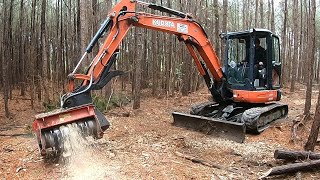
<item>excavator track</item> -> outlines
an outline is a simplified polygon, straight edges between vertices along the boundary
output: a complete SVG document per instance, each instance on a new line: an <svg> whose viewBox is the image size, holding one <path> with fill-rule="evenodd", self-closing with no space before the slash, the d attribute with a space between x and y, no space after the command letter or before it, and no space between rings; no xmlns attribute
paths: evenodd
<svg viewBox="0 0 320 180"><path fill-rule="evenodd" d="M216 137L220 137L224 138L241 143L245 141L245 133L259 134L270 126L271 124L279 119L286 117L288 113L288 106L286 105L276 103L264 104L231 103L220 104L212 102L202 104L193 106L191 110L190 114L186 114L174 112L173 114L174 122L173 124L177 126L202 132L207 134L211 134Z"/></svg>
<svg viewBox="0 0 320 180"><path fill-rule="evenodd" d="M262 132L266 129L274 122L279 119L286 117L288 113L288 106L286 105L275 103L271 103L273 104L267 104L263 107L259 107L251 108L245 111L242 115L242 121L246 124L247 130L247 132L258 134Z"/></svg>

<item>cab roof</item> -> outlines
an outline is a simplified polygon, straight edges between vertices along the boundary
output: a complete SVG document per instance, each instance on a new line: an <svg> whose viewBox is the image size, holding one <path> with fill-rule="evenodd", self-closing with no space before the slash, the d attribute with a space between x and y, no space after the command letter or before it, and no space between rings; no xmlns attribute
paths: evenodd
<svg viewBox="0 0 320 180"><path fill-rule="evenodd" d="M271 31L267 29L257 28L252 28L254 29L249 29L244 31L232 32L225 33L221 34L221 38L226 38L231 36L235 36L248 35L253 33L264 34L271 34L277 37L279 36L274 35Z"/></svg>

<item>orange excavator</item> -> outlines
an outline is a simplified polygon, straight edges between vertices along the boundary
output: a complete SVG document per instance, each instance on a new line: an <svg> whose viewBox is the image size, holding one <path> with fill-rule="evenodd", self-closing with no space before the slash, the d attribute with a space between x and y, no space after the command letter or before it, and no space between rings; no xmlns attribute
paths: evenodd
<svg viewBox="0 0 320 180"><path fill-rule="evenodd" d="M93 105L91 91L102 89L112 78L124 74L119 70L110 70L116 60L119 53L119 46L131 27L140 27L176 35L179 41L184 42L208 88L214 101L193 106L190 114L173 112L174 125L180 126L227 138L242 143L246 132L260 133L276 120L286 116L288 112L288 106L273 102L281 99L280 81L281 69L279 38L270 31L261 29L255 29L239 32L232 32L220 35L226 43L223 63L222 67L204 29L192 16L169 8L136 0L122 0L113 8L88 46L85 52L72 73L68 75L69 92L61 96L61 108L52 112L37 115L33 124L33 129L35 133L41 154L45 155L51 152L63 152L63 138L68 132L68 124L74 124L78 126L84 136L92 136L97 139L101 138L110 125L105 116ZM84 74L77 73L87 54L92 52L94 46L102 36L107 36L99 51ZM136 11L137 5L170 14L171 17L155 15L149 13ZM76 86L77 82L81 84Z"/></svg>

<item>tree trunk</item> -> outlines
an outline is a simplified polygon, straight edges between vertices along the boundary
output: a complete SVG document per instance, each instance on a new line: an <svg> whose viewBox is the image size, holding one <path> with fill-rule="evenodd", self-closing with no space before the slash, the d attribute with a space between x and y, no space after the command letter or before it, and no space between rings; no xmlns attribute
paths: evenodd
<svg viewBox="0 0 320 180"><path fill-rule="evenodd" d="M19 45L18 56L20 64L19 63L20 81L20 92L21 96L24 96L25 94L25 85L26 81L25 66L25 56L23 46L25 40L23 33L24 35L24 0L21 0L20 4L19 17L19 38L18 43Z"/></svg>
<svg viewBox="0 0 320 180"><path fill-rule="evenodd" d="M227 31L228 13L227 15L228 11L228 0L223 0L223 15L222 28L222 32L226 33ZM223 40L219 41L221 42L221 53L219 54L223 55L225 50L225 45ZM225 62L221 62L222 65Z"/></svg>
<svg viewBox="0 0 320 180"><path fill-rule="evenodd" d="M8 80L9 69L8 68L10 60L11 62L12 56L12 12L13 0L11 0L9 5L5 0L3 6L4 6L3 19L8 19L8 21L4 21L3 30L3 40L2 40L5 45L2 51L2 75L4 103L5 116L8 118L10 115L8 104L9 102L9 89L10 83ZM8 6L10 7L8 9L7 5Z"/></svg>
<svg viewBox="0 0 320 180"><path fill-rule="evenodd" d="M309 45L309 61L307 79L307 84L306 99L305 104L304 115L308 115L310 114L311 104L312 89L314 70L313 72L315 57L316 49L315 41L316 42L315 36L316 38L315 30L316 26L315 25L315 21L316 7L315 0L312 0L312 4L310 8L310 14L309 18L310 26L310 32L308 35L308 44L312 46L310 47Z"/></svg>
<svg viewBox="0 0 320 180"><path fill-rule="evenodd" d="M255 12L256 16L254 18L254 27L257 27L258 25L258 18L257 13L258 15L259 0L255 0Z"/></svg>
<svg viewBox="0 0 320 180"><path fill-rule="evenodd" d="M316 111L314 117L314 119L309 136L306 144L304 148L305 150L309 151L313 151L318 137L320 125L320 92L319 90L318 101L316 108ZM319 88L320 90L320 87Z"/></svg>
<svg viewBox="0 0 320 180"><path fill-rule="evenodd" d="M80 0L80 28L81 48L81 52L83 52L86 48L87 43L88 45L88 33L89 27L88 23L89 23L87 10L89 9L88 6L88 1L84 0ZM87 58L83 61L87 63L83 63L86 65L89 65L88 58Z"/></svg>
<svg viewBox="0 0 320 180"><path fill-rule="evenodd" d="M298 0L294 0L293 3L294 3L293 7L293 11L292 12L294 15L294 23L293 31L294 37L294 49L295 49L293 53L292 66L292 74L291 81L290 92L294 92L295 88L296 78L297 73L298 51L297 52L298 46L298 41L299 35L298 24L297 17L298 19L298 13L294 13L298 11Z"/></svg>
<svg viewBox="0 0 320 180"><path fill-rule="evenodd" d="M183 59L182 70L182 94L183 96L187 96L189 94L191 83L191 65L192 61L191 57L182 50L183 56L182 61Z"/></svg>
<svg viewBox="0 0 320 180"><path fill-rule="evenodd" d="M214 40L215 44L214 44L216 52L217 52L219 58L220 56L220 59L223 55L224 54L220 54L220 39L219 37L220 27L219 23L220 25L219 18L220 20L219 15L219 5L218 0L214 0L213 4L214 8L214 14L215 30L214 28L215 35ZM225 33L227 32L222 32Z"/></svg>
<svg viewBox="0 0 320 180"><path fill-rule="evenodd" d="M152 53L152 71L153 69L152 78L152 95L155 96L157 95L158 87L159 72L158 71L158 63L159 59L156 57L158 57L157 52L159 52L160 49L159 44L160 42L158 40L159 36L157 32L153 31L151 33L152 46L151 50L155 52ZM155 13L154 9L153 11L152 9L151 13ZM154 3L155 3L155 0L151 1Z"/></svg>
<svg viewBox="0 0 320 180"><path fill-rule="evenodd" d="M242 9L242 28L244 31L247 27L248 29L247 23L246 25L247 19L247 11L246 7L247 3L246 0L243 0Z"/></svg>
<svg viewBox="0 0 320 180"><path fill-rule="evenodd" d="M141 29L137 30L136 28L136 39L137 49L141 50L136 52L137 54L135 58L135 64L134 62L135 67L134 74L133 95L133 109L139 109L140 107L140 101L141 91L140 93L141 85L141 63L143 56L143 51L142 51L144 47L143 48L142 34Z"/></svg>
<svg viewBox="0 0 320 180"><path fill-rule="evenodd" d="M317 74L317 79L316 80L318 85L320 82L320 55L318 55L318 61L317 72L316 70ZM320 53L320 46L318 46L318 53Z"/></svg>
<svg viewBox="0 0 320 180"><path fill-rule="evenodd" d="M271 30L271 4L270 0L268 0L267 4L268 3L267 20L267 29Z"/></svg>
<svg viewBox="0 0 320 180"><path fill-rule="evenodd" d="M309 39L308 36L310 32L308 26L310 25L309 20L309 9L310 11L309 4L309 0L303 0L303 5L305 10L304 13L304 39L303 48L303 55L305 60L305 66L303 68L303 77L302 79L303 83L307 84L307 80L308 76L307 76L309 72L308 71L309 56L310 58L309 49L310 49L308 44Z"/></svg>
<svg viewBox="0 0 320 180"><path fill-rule="evenodd" d="M282 46L281 50L281 55L283 63L282 70L283 73L282 78L282 85L286 85L286 82L288 82L289 76L288 70L284 70L287 68L288 68L288 58L286 56L286 50L287 42L286 44L287 36L287 16L288 12L287 7L287 0L285 0L284 7L284 14L283 27L282 34L281 36L283 45Z"/></svg>
<svg viewBox="0 0 320 180"><path fill-rule="evenodd" d="M148 54L148 38L147 38L149 34L147 30L148 29L144 29L144 35L147 37L143 37L143 48L144 46L143 53L143 58L141 59L142 63L141 62L142 70L141 86L141 90L142 89L148 88L148 73L149 63L151 59L149 59Z"/></svg>
<svg viewBox="0 0 320 180"><path fill-rule="evenodd" d="M264 14L264 2L263 1L265 0L260 0L260 28L265 28L264 19L265 19Z"/></svg>
<svg viewBox="0 0 320 180"><path fill-rule="evenodd" d="M46 27L46 0L44 0L42 1L41 12L41 42L42 42L41 46L43 66L43 76L41 84L43 85L45 95L44 93L45 100L44 98L44 101L46 103L50 103L50 96L48 88L49 83L48 82L48 77L49 71L47 66L48 64L48 59L47 46Z"/></svg>
<svg viewBox="0 0 320 180"><path fill-rule="evenodd" d="M274 11L274 0L271 0L271 31L274 32L275 32L275 22L274 21L275 17L273 16L275 16Z"/></svg>
<svg viewBox="0 0 320 180"><path fill-rule="evenodd" d="M299 50L299 61L298 65L299 63L298 72L298 78L299 82L301 82L303 78L303 74L304 68L303 63L304 65L304 57L303 59L304 54L303 49L305 45L301 45L304 44L304 38L305 38L303 22L303 8L302 1L300 1L300 32L299 45L300 43Z"/></svg>

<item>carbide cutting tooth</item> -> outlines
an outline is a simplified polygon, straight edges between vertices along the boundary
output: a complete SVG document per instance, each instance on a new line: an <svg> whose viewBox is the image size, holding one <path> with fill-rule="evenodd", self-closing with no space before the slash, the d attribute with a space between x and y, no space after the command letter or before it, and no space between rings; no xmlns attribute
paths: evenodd
<svg viewBox="0 0 320 180"><path fill-rule="evenodd" d="M86 131L85 129L85 131L87 136L90 136L91 135L91 131L90 127L88 123L88 121L85 121L84 123Z"/></svg>
<svg viewBox="0 0 320 180"><path fill-rule="evenodd" d="M61 148L61 140L59 140L58 134L57 130L55 130L51 131L51 132L53 136L54 142L54 146L53 146L55 151L59 151Z"/></svg>
<svg viewBox="0 0 320 180"><path fill-rule="evenodd" d="M97 134L97 130L98 130L97 124L94 120L90 120L90 124L92 132L92 136L96 138Z"/></svg>
<svg viewBox="0 0 320 180"><path fill-rule="evenodd" d="M54 132L53 132L57 137L57 139L58 149L56 150L61 151L63 148L63 140L61 131L58 129L54 129Z"/></svg>
<svg viewBox="0 0 320 180"><path fill-rule="evenodd" d="M65 126L60 126L59 129L61 133L63 138L67 137L69 133L69 129Z"/></svg>
<svg viewBox="0 0 320 180"><path fill-rule="evenodd" d="M82 132L85 132L85 136L90 136L90 130L88 125L86 121L84 122L83 123L84 131Z"/></svg>
<svg viewBox="0 0 320 180"><path fill-rule="evenodd" d="M85 127L83 126L85 126L83 122L79 122L78 124L77 122L77 125L80 129L82 133L86 136L87 136L87 132L85 131Z"/></svg>
<svg viewBox="0 0 320 180"><path fill-rule="evenodd" d="M44 142L45 140L44 144L45 148L49 148L54 146L54 138L51 131L47 131L49 132L43 132L44 138Z"/></svg>
<svg viewBox="0 0 320 180"><path fill-rule="evenodd" d="M90 135L94 135L94 123L90 120L88 121L87 122L90 133Z"/></svg>

